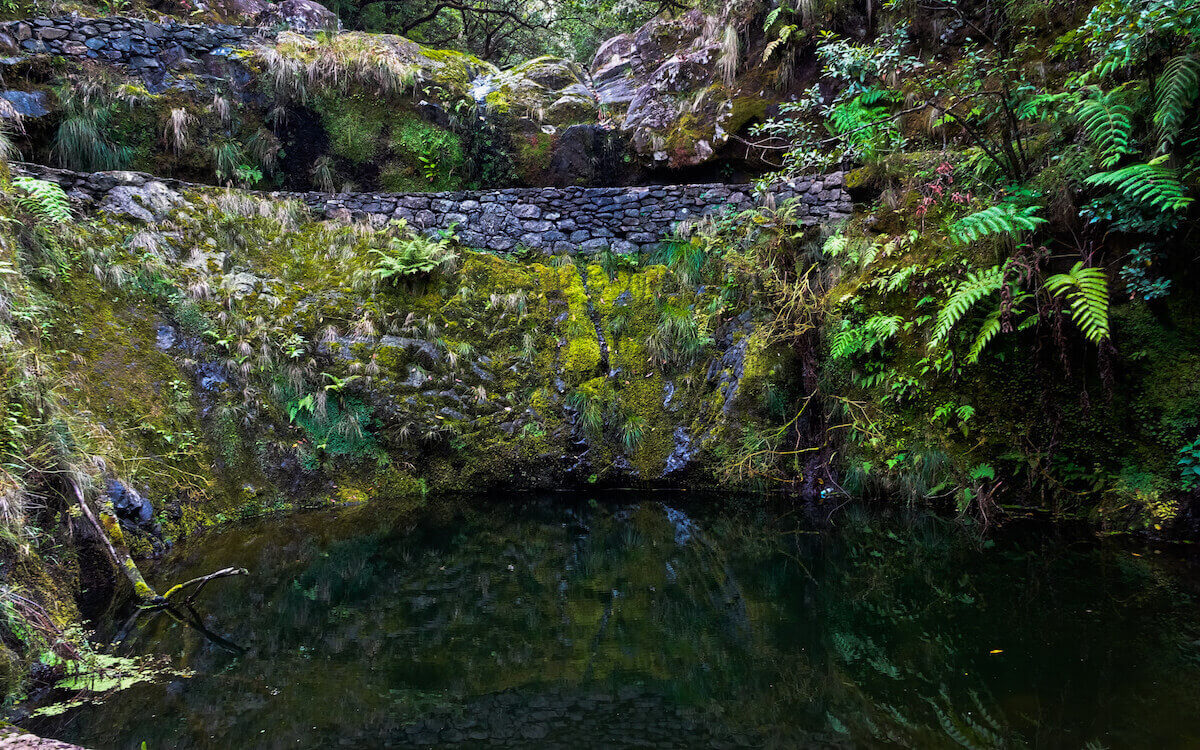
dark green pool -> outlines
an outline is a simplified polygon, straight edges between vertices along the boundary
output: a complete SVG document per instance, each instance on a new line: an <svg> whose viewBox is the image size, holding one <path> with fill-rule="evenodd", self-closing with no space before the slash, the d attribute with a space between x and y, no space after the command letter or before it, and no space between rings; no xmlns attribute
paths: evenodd
<svg viewBox="0 0 1200 750"><path fill-rule="evenodd" d="M641 493L615 505L572 495L465 504L447 501L407 514L378 505L265 520L222 530L180 548L154 572L160 582L178 581L228 565L247 566L253 575L215 582L203 593L200 610L209 636L160 615L143 620L119 648L119 653L164 653L194 677L136 687L29 728L95 748L159 748L610 747L865 747L1200 748L1200 623L1185 560L1060 526L1014 523L982 539L954 523L919 513L842 510L831 526L801 512L763 511L744 504L725 512L692 512L679 494Z"/></svg>

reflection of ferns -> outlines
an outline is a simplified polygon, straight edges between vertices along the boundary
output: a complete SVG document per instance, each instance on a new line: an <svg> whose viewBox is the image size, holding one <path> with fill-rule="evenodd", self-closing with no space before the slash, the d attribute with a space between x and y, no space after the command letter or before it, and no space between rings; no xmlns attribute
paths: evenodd
<svg viewBox="0 0 1200 750"><path fill-rule="evenodd" d="M1157 81L1156 88L1157 107L1154 119L1159 129L1160 149L1165 152L1170 149L1184 126L1189 115L1194 112L1193 105L1200 93L1200 55L1193 53L1179 56L1170 61Z"/></svg>
<svg viewBox="0 0 1200 750"><path fill-rule="evenodd" d="M1180 211L1187 208L1194 200L1186 195L1186 190L1175 170L1162 164L1166 157L1160 157L1148 163L1132 165L1118 170L1095 174L1085 180L1089 185L1110 187L1137 201L1161 210Z"/></svg>
<svg viewBox="0 0 1200 750"><path fill-rule="evenodd" d="M1090 341L1097 343L1109 338L1108 306L1109 308L1107 277L1103 269L1092 267L1085 267L1082 261L1076 263L1069 272L1055 275L1046 280L1044 287L1047 291L1056 296L1068 291L1072 318Z"/></svg>
<svg viewBox="0 0 1200 750"><path fill-rule="evenodd" d="M1021 209L1010 203L1002 203L967 216L955 222L951 228L951 236L954 241L965 244L973 242L986 236L1000 234L1013 234L1023 231L1033 231L1038 225L1046 223L1046 219L1034 216L1042 207L1031 206Z"/></svg>

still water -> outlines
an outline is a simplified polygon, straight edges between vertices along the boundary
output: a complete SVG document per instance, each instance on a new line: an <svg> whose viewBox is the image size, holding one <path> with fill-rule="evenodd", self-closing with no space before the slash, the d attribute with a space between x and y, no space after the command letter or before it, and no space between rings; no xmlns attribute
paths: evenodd
<svg viewBox="0 0 1200 750"><path fill-rule="evenodd" d="M586 495L559 495L498 502L435 502L414 513L373 505L263 520L227 528L183 545L153 570L159 588L230 565L247 567L252 575L211 583L197 604L204 633L161 614L141 618L117 649L120 654L161 653L194 676L134 687L29 728L94 748L186 748L631 747L1200 748L1200 619L1187 563L1178 556L1045 523L1012 523L983 537L953 522L917 512L844 509L833 519L722 501L725 511L695 511L680 494L640 493L601 503Z"/></svg>

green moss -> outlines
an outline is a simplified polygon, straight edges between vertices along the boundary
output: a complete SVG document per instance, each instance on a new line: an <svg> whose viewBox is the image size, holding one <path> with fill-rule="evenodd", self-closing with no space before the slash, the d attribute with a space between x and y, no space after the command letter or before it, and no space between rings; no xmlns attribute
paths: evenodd
<svg viewBox="0 0 1200 750"><path fill-rule="evenodd" d="M318 101L318 108L325 128L329 135L331 152L355 165L366 163L379 153L382 143L381 136L386 123L384 111L379 102L338 95L324 95Z"/></svg>
<svg viewBox="0 0 1200 750"><path fill-rule="evenodd" d="M545 173L549 168L556 139L556 135L540 132L529 134L519 134L514 136L517 158L521 175L532 184L536 183L537 177Z"/></svg>
<svg viewBox="0 0 1200 750"><path fill-rule="evenodd" d="M405 190L401 185L424 184L428 189L447 191L460 188L465 175L465 151L461 136L424 120L412 113L391 122L389 148L397 159L390 164L389 177L391 184L385 184L386 189Z"/></svg>

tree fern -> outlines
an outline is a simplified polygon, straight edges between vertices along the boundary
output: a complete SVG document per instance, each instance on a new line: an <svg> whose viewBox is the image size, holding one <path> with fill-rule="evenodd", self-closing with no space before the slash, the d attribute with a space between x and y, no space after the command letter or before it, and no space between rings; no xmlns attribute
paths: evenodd
<svg viewBox="0 0 1200 750"><path fill-rule="evenodd" d="M973 242L983 237L998 234L1014 234L1021 231L1031 231L1048 220L1033 215L1040 210L1040 206L1030 206L1022 209L1010 203L1001 203L962 218L953 224L950 231L951 237L955 242L964 244Z"/></svg>
<svg viewBox="0 0 1200 750"><path fill-rule="evenodd" d="M970 272L950 296L946 303L939 312L937 321L930 344L936 347L945 340L951 330L970 310L978 302L985 297L997 291L1003 283L1003 273L999 266L994 267L978 272Z"/></svg>
<svg viewBox="0 0 1200 750"><path fill-rule="evenodd" d="M1080 260L1069 272L1052 276L1046 280L1044 287L1047 291L1056 296L1067 293L1073 319L1087 338L1095 344L1109 338L1109 326L1108 313L1109 303L1107 279L1105 272L1099 268L1085 266Z"/></svg>
<svg viewBox="0 0 1200 750"><path fill-rule="evenodd" d="M1118 170L1099 173L1087 178L1085 182L1089 185L1111 187L1137 201L1161 210L1181 211L1192 203L1193 199L1186 195L1186 189L1180 180L1175 170L1162 164L1167 157L1163 156L1144 164L1136 164Z"/></svg>
<svg viewBox="0 0 1200 750"><path fill-rule="evenodd" d="M15 176L12 181L14 187L19 191L15 199L18 206L32 214L40 220L55 223L65 223L71 219L69 198L60 186L56 183L25 176Z"/></svg>
<svg viewBox="0 0 1200 750"><path fill-rule="evenodd" d="M1109 95L1096 99L1088 99L1081 101L1076 109L1076 114L1091 140L1101 152L1101 166L1107 170L1115 166L1123 156L1133 153L1132 144L1133 125L1132 120L1132 110L1126 106L1111 103Z"/></svg>
<svg viewBox="0 0 1200 750"><path fill-rule="evenodd" d="M1193 53L1178 56L1169 62L1156 84L1157 108L1153 119L1159 130L1159 149L1164 152L1171 148L1190 115L1194 112L1193 105L1200 93L1200 55Z"/></svg>

